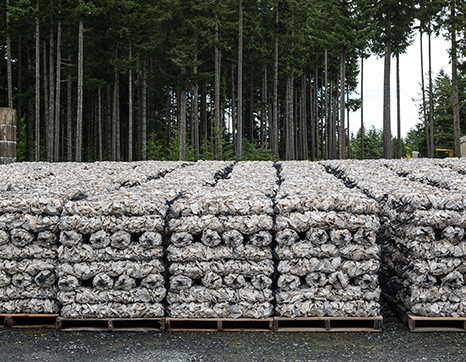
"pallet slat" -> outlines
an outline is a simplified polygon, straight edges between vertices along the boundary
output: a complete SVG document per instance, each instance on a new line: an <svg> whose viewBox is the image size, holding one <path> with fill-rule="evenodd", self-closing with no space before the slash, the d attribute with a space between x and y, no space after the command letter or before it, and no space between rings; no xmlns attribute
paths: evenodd
<svg viewBox="0 0 466 362"><path fill-rule="evenodd" d="M466 317L426 317L413 315L396 302L390 302L391 309L395 312L401 321L413 332L466 332Z"/></svg>
<svg viewBox="0 0 466 362"><path fill-rule="evenodd" d="M238 331L250 331L255 332L259 331L264 332L269 332L273 331L273 318L263 319L249 319L245 318L233 319L209 319L205 318L195 319L165 318L166 327L166 331L177 331L184 332L188 331L205 332Z"/></svg>
<svg viewBox="0 0 466 362"><path fill-rule="evenodd" d="M145 331L162 332L164 329L165 324L163 318L105 318L99 319L95 318L83 319L78 319L64 318L58 317L56 328L62 331L111 331L109 332L118 331L126 332L130 331L147 332Z"/></svg>
<svg viewBox="0 0 466 362"><path fill-rule="evenodd" d="M11 328L56 328L56 321L59 315L60 314L0 314L0 327Z"/></svg>
<svg viewBox="0 0 466 362"><path fill-rule="evenodd" d="M275 317L274 320L274 329L278 332L381 332L383 325L383 316L378 316L376 317L309 317L297 318Z"/></svg>

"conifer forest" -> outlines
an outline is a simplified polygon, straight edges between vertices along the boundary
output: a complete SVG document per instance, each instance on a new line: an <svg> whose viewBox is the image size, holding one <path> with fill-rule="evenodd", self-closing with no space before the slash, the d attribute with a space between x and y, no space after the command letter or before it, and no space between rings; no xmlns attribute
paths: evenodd
<svg viewBox="0 0 466 362"><path fill-rule="evenodd" d="M3 0L1 4L0 63L0 106L17 109L17 161L71 162L161 160L306 160L360 158L399 158L415 148L425 157L435 157L435 147L451 148L460 155L460 135L466 133L466 72L465 62L466 1L461 0L164 0ZM419 105L419 124L403 138L400 134L400 114L390 106L390 98L399 97L399 91L390 93L390 77L399 67L399 55L405 53L415 37L424 36L424 66ZM377 131L364 125L364 88L359 86L364 77L364 62L370 55L384 58L383 93L383 128ZM436 36L447 38L450 45L450 63L446 72L433 74L431 67L431 39ZM349 133L349 113L361 108L359 132L355 135Z"/></svg>

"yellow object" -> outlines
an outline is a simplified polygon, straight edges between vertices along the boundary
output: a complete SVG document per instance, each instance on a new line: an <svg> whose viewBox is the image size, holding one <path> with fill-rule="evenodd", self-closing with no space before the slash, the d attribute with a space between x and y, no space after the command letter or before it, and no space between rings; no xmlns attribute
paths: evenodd
<svg viewBox="0 0 466 362"><path fill-rule="evenodd" d="M449 152L449 157L453 157L454 155L454 150L452 149L434 149L437 151L442 151Z"/></svg>

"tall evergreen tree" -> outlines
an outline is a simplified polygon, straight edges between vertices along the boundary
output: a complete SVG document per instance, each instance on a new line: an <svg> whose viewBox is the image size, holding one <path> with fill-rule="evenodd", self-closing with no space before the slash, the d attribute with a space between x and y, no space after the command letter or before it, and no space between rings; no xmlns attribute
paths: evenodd
<svg viewBox="0 0 466 362"><path fill-rule="evenodd" d="M371 40L370 45L373 52L384 57L384 75L383 130L384 158L393 158L391 127L390 77L391 71L391 57L393 52L398 54L403 53L410 43L412 32L412 26L415 14L415 2L401 2L397 0L361 0L360 3L364 8L365 16L373 19L373 27L376 31L374 38Z"/></svg>

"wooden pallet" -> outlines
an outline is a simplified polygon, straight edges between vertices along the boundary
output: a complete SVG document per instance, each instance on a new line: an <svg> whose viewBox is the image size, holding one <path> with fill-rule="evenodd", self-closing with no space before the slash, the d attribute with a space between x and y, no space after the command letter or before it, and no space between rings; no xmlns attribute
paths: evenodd
<svg viewBox="0 0 466 362"><path fill-rule="evenodd" d="M275 317L274 320L274 329L278 332L382 332L383 318L381 315L376 317L309 317L297 318Z"/></svg>
<svg viewBox="0 0 466 362"><path fill-rule="evenodd" d="M62 331L108 331L112 332L117 331L130 331L145 332L149 331L158 332L163 332L165 324L163 318L104 318L100 319L94 318L78 319L64 318L58 317L56 324L56 328Z"/></svg>
<svg viewBox="0 0 466 362"><path fill-rule="evenodd" d="M466 317L426 317L413 315L407 311L401 306L395 302L390 303L392 309L398 316L403 323L413 332L466 332Z"/></svg>
<svg viewBox="0 0 466 362"><path fill-rule="evenodd" d="M56 321L59 315L60 314L0 314L0 327L13 328L56 328Z"/></svg>
<svg viewBox="0 0 466 362"><path fill-rule="evenodd" d="M187 332L185 331L208 332L220 332L224 331L233 332L273 332L273 318L263 319L250 319L246 318L232 319L209 319L205 318L193 319L165 318L165 325L166 331L180 331Z"/></svg>

